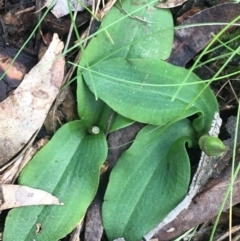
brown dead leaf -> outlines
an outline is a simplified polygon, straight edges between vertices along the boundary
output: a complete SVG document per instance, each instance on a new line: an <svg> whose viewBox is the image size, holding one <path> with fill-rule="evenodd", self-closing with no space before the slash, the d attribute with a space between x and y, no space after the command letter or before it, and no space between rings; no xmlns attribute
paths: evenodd
<svg viewBox="0 0 240 241"><path fill-rule="evenodd" d="M161 2L154 7L161 8L173 8L181 5L188 0L168 0L165 2Z"/></svg>
<svg viewBox="0 0 240 241"><path fill-rule="evenodd" d="M225 25L221 25L211 24L212 23L226 23L230 22L239 15L240 9L240 3L226 3L210 8L206 9L194 15L187 20L182 23L182 25L188 25L202 23L206 23L206 25L202 26L188 27L179 29L175 31L174 41L173 46L173 50L170 57L169 56L168 62L179 66L185 66L188 61L192 59L195 55L207 45L214 36L211 34L215 34L225 27Z"/></svg>
<svg viewBox="0 0 240 241"><path fill-rule="evenodd" d="M24 79L20 85L7 99L0 103L0 166L2 166L6 163L24 147L37 130L41 127L52 104L58 93L64 77L64 65L65 63L62 57L60 57L63 47L63 43L59 40L58 36L54 34L52 43L50 45L46 53L41 60L24 78Z"/></svg>
<svg viewBox="0 0 240 241"><path fill-rule="evenodd" d="M0 207L0 210L10 209L11 208L24 206L37 205L63 205L63 204L59 202L58 198L57 198L49 193L41 190L19 185L3 184L2 186L1 184L2 192L2 203Z"/></svg>
<svg viewBox="0 0 240 241"><path fill-rule="evenodd" d="M179 25L181 24L192 16L196 14L202 10L198 7L194 7L190 9L179 17L177 19L177 24Z"/></svg>
<svg viewBox="0 0 240 241"><path fill-rule="evenodd" d="M37 57L28 53L24 51L22 51L14 62L9 68L9 66L13 59L16 55L19 49L14 45L12 44L8 44L5 48L4 43L4 41L0 39L0 76L2 76L5 72L5 75L1 81L0 82L0 102L7 98L7 97L12 91L18 87L23 78L25 74L29 72L31 68L33 68L36 63L37 65Z"/></svg>

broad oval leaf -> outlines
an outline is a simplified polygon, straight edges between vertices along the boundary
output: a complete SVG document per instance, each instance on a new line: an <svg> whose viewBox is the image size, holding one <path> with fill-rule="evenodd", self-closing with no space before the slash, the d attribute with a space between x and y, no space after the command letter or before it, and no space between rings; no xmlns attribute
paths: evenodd
<svg viewBox="0 0 240 241"><path fill-rule="evenodd" d="M117 2L111 9L104 18L97 34L91 41L87 47L83 52L79 67L79 71L81 71L81 66L85 67L93 65L106 59L121 57L136 58L167 59L172 51L172 47L174 31L173 20L171 12L167 9L156 9L153 2L143 1L136 2L136 4L128 0L124 0L120 2Z"/></svg>
<svg viewBox="0 0 240 241"><path fill-rule="evenodd" d="M91 41L83 53L78 70L78 85L77 89L78 109L79 116L92 123L95 124L97 120L103 123L106 123L109 116L106 114L112 110L104 104L101 100L96 100L94 96L84 85L81 75L83 70L81 67L91 66L98 62L108 59L119 57L167 59L170 54L172 49L173 35L174 30L172 16L169 10L163 9L158 9L149 3L147 7L147 1L141 1L136 4L127 0L123 0L113 7L104 18L97 34ZM111 130L113 131L133 123L134 122L127 118L119 117L120 121L115 121Z"/></svg>
<svg viewBox="0 0 240 241"><path fill-rule="evenodd" d="M185 142L191 140L195 134L188 120L186 119L175 123L166 129L165 127L160 128L155 126L148 125L140 131L131 147L125 152L124 152L111 172L109 183L104 199L103 210L103 222L109 241L122 237L129 241L137 241L157 224L183 199L188 189L190 177L190 168L188 156L185 149Z"/></svg>
<svg viewBox="0 0 240 241"><path fill-rule="evenodd" d="M105 137L102 132L96 135L92 135L87 132L87 125L82 121L73 121L60 128L49 143L35 155L33 159L26 167L21 174L19 180L20 184L40 189L49 192L58 197L60 201L65 204L62 206L39 206L23 207L11 210L7 217L3 237L4 241L10 241L14 240L23 241L35 240L42 241L56 241L63 237L68 233L71 232L84 216L87 208L91 202L96 192L98 185L101 166L105 160L107 155L107 146Z"/></svg>
<svg viewBox="0 0 240 241"><path fill-rule="evenodd" d="M188 73L188 70L170 64L161 60L139 59L132 60L120 58L103 61L83 73L84 78L91 91L96 89L98 97L110 106L114 110L120 114L130 119L145 123L156 125L163 125L169 122L174 122L196 114L200 116L194 120L194 126L197 131L205 133L209 131L215 113L218 109L217 101L212 91L192 72L186 83L181 89L174 101L172 99L180 84ZM193 84L190 83L197 82Z"/></svg>

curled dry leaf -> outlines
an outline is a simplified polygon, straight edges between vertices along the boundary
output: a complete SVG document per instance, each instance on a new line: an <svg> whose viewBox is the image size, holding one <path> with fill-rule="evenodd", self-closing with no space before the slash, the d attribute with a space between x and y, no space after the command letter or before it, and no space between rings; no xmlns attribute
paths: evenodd
<svg viewBox="0 0 240 241"><path fill-rule="evenodd" d="M19 185L3 184L2 186L1 184L3 198L2 196L2 205L0 206L0 210L9 209L15 207L34 205L62 205L56 197L47 192L41 190Z"/></svg>
<svg viewBox="0 0 240 241"><path fill-rule="evenodd" d="M6 163L24 147L37 130L41 127L52 104L58 93L64 77L64 59L60 55L63 48L63 44L58 38L57 34L54 34L53 39L47 51L41 60L24 78L20 85L7 99L0 103L0 166L2 166Z"/></svg>

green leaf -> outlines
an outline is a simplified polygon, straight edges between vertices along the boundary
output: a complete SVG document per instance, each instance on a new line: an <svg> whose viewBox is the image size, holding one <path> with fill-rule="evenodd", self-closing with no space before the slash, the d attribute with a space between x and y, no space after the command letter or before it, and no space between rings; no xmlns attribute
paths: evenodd
<svg viewBox="0 0 240 241"><path fill-rule="evenodd" d="M171 53L173 40L174 29L172 15L170 11L166 9L158 9L154 7L154 3L149 4L145 1L135 3L128 0L123 0L121 6L120 2L112 7L108 14L104 17L97 35L93 38L83 53L80 63L80 65L85 67L90 66L107 58L125 57L132 58L136 58L167 59Z"/></svg>
<svg viewBox="0 0 240 241"><path fill-rule="evenodd" d="M127 126L133 123L134 123L134 121L117 114L108 106L101 100L100 99L96 100L94 96L90 90L88 88L82 78L82 76L78 76L78 107L79 117L83 120L90 123L88 124L91 125L97 125L103 128L104 132L108 129L109 133L117 130ZM113 117L111 120L111 115L113 115Z"/></svg>
<svg viewBox="0 0 240 241"><path fill-rule="evenodd" d="M94 197L98 186L100 171L101 166L105 160L107 155L107 146L105 137L102 132L96 135L90 135L87 131L88 126L82 121L73 121L60 128L49 143L35 155L33 159L26 167L21 174L19 180L20 184L43 190L49 192L58 197L60 201L65 204L62 206L39 206L23 207L14 209L9 212L6 220L3 238L6 241L11 241L15 240L22 241L36 240L41 241L56 241L63 237L72 230L84 216L87 208ZM41 230L37 233L37 224L40 225Z"/></svg>
<svg viewBox="0 0 240 241"><path fill-rule="evenodd" d="M210 89L195 74L191 73L190 77L187 81L187 85L183 86L176 99L172 102L172 98L179 86L173 86L181 83L188 72L188 70L175 66L160 60L140 59L130 60L122 58L115 58L117 59L106 60L96 65L83 73L84 79L92 92L95 87L98 97L110 106L116 112L130 119L145 123L156 125L164 125L168 122L174 122L196 114L200 116L194 120L194 126L197 131L206 133L210 128L215 113L218 109L216 98ZM195 84L189 84L193 82L199 82ZM198 96L197 101L193 101Z"/></svg>
<svg viewBox="0 0 240 241"><path fill-rule="evenodd" d="M92 125L99 125L99 122L101 122L105 125L101 126L105 129L108 118L111 112L111 110L103 101L95 99L93 94L92 93L88 88L82 78L82 76L79 76L78 81L78 99L77 97L78 103L78 108L79 116L82 120L87 121Z"/></svg>
<svg viewBox="0 0 240 241"><path fill-rule="evenodd" d="M173 21L170 11L165 9L158 9L153 7L153 4L146 6L146 2L139 2L136 4L128 0L124 0L121 5L115 6L109 11L102 22L99 32L96 37L93 38L84 52L81 59L78 70L78 84L77 88L78 110L79 116L92 124L98 123L107 123L107 122L111 109L104 104L101 100L97 100L91 92L84 86L82 78L82 71L81 67L87 67L108 58L121 57L142 58L146 58L167 59L171 52L173 39ZM124 121L124 117L119 117L120 122L115 122L111 130L112 131L134 123L127 118ZM125 11L130 14L140 8L140 10L128 16ZM144 21L138 20L133 17L138 17Z"/></svg>
<svg viewBox="0 0 240 241"><path fill-rule="evenodd" d="M109 133L113 132L120 129L128 126L134 123L135 121L132 120L124 117L115 112L113 112L113 115L109 130Z"/></svg>
<svg viewBox="0 0 240 241"><path fill-rule="evenodd" d="M131 147L125 152L124 152L111 172L109 183L104 199L103 210L103 222L109 241L122 237L129 241L135 241L139 240L168 214L184 197L187 191L190 178L190 168L188 156L185 147L185 142L193 138L195 134L188 120L186 119L175 123L166 129L149 125L145 127L140 131Z"/></svg>
<svg viewBox="0 0 240 241"><path fill-rule="evenodd" d="M97 103L92 93L88 88L84 82L84 81L81 75L79 75L78 78L78 93L77 91L78 96L77 100L78 104L78 114L80 119L81 117L81 120L88 121L90 120L93 125L98 121L98 114L95 112L102 109L100 104L100 106L99 107L98 103L105 104L101 101L100 101ZM89 98L90 95L90 100Z"/></svg>

